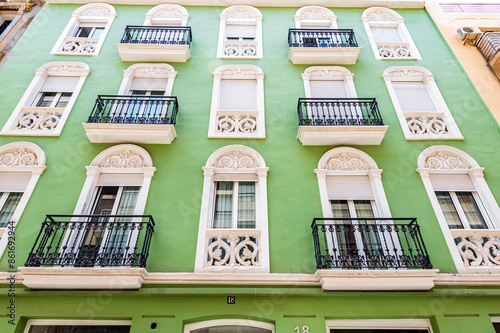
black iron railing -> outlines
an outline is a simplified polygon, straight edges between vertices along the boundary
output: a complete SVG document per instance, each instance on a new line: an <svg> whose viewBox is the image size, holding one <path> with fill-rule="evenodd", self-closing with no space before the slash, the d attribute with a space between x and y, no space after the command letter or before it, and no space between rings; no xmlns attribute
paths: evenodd
<svg viewBox="0 0 500 333"><path fill-rule="evenodd" d="M178 111L178 103L176 97L169 96L165 96L111 95L98 95L96 102L87 123L110 123L145 124L175 124Z"/></svg>
<svg viewBox="0 0 500 333"><path fill-rule="evenodd" d="M160 26L131 26L127 25L120 43L127 44L152 44L175 45L190 45L192 41L191 27Z"/></svg>
<svg viewBox="0 0 500 333"><path fill-rule="evenodd" d="M316 262L318 269L340 268L351 269L387 269L414 268L431 269L432 265L420 232L420 228L415 218L387 218L383 219L369 218L314 218L312 225Z"/></svg>
<svg viewBox="0 0 500 333"><path fill-rule="evenodd" d="M500 71L499 66L500 60L496 60L499 58L494 56L500 51L500 31L485 31L479 39L477 43L477 47L480 52L483 56L487 63L488 68L490 69L500 82Z"/></svg>
<svg viewBox="0 0 500 333"><path fill-rule="evenodd" d="M351 29L289 29L288 38L289 47L319 47L323 48L344 47L358 47L353 30Z"/></svg>
<svg viewBox="0 0 500 333"><path fill-rule="evenodd" d="M299 120L299 125L324 126L351 125L351 126L360 125L384 125L378 107L378 105L375 98L299 98L297 109Z"/></svg>
<svg viewBox="0 0 500 333"><path fill-rule="evenodd" d="M95 267L118 266L145 267L149 252L150 244L154 228L154 221L151 215L47 215L32 249L25 264L28 267L48 266Z"/></svg>

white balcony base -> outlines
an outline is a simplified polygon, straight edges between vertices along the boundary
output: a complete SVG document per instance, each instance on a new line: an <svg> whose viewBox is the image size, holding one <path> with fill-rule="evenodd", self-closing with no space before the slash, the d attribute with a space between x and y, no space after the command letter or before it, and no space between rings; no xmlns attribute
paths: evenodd
<svg viewBox="0 0 500 333"><path fill-rule="evenodd" d="M324 291L423 291L427 291L434 287L434 280L440 270L434 269L414 269L410 270L318 270L314 275L319 281Z"/></svg>
<svg viewBox="0 0 500 333"><path fill-rule="evenodd" d="M18 267L23 277L23 284L30 289L57 290L133 290L140 289L147 274L146 269L142 268L119 267L107 268L96 268L92 267L86 268L64 267L60 268L56 267Z"/></svg>
<svg viewBox="0 0 500 333"><path fill-rule="evenodd" d="M378 125L376 126L299 126L298 134L297 137L303 145L342 145L346 144L353 145L379 145L382 141L389 126Z"/></svg>
<svg viewBox="0 0 500 333"><path fill-rule="evenodd" d="M95 143L133 143L156 144L170 144L176 137L175 127L171 124L127 124L105 123L82 123L90 142Z"/></svg>
<svg viewBox="0 0 500 333"><path fill-rule="evenodd" d="M294 64L328 64L351 65L355 64L361 51L361 47L289 47L289 60Z"/></svg>
<svg viewBox="0 0 500 333"><path fill-rule="evenodd" d="M117 43L116 45L121 59L122 61L145 62L186 62L190 57L190 45L179 45L157 44L125 44Z"/></svg>

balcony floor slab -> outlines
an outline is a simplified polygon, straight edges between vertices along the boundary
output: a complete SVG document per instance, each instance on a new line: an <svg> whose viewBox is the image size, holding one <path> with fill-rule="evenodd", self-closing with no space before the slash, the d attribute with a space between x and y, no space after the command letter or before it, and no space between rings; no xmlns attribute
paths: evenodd
<svg viewBox="0 0 500 333"><path fill-rule="evenodd" d="M129 124L107 123L82 123L90 142L95 143L133 143L156 144L170 144L176 137L175 127L171 124Z"/></svg>
<svg viewBox="0 0 500 333"><path fill-rule="evenodd" d="M381 125L377 126L299 126L297 137L304 146L315 145L380 145L387 131L388 126Z"/></svg>
<svg viewBox="0 0 500 333"><path fill-rule="evenodd" d="M190 46L188 45L153 44L126 44L118 43L116 44L121 60L123 61L146 62L186 62L190 57Z"/></svg>
<svg viewBox="0 0 500 333"><path fill-rule="evenodd" d="M361 47L289 47L289 60L294 64L315 64L320 65L325 64L351 65L355 64L361 51Z"/></svg>

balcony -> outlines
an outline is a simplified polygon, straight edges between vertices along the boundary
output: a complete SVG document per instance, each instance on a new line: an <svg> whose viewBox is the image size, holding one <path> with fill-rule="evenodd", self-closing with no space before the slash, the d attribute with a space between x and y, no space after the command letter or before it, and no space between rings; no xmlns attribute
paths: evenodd
<svg viewBox="0 0 500 333"><path fill-rule="evenodd" d="M138 289L142 284L152 236L154 229L154 222L152 216L148 215L47 215L24 267L20 268L26 286L33 289Z"/></svg>
<svg viewBox="0 0 500 333"><path fill-rule="evenodd" d="M298 138L303 145L339 145L343 144L356 145L379 145L383 139L389 126L384 126L378 107L377 101L373 98L299 98L297 109L298 110L299 124Z"/></svg>
<svg viewBox="0 0 500 333"><path fill-rule="evenodd" d="M500 273L500 230L484 229L450 229L451 233L455 241L459 253L463 261L465 272L484 273Z"/></svg>
<svg viewBox="0 0 500 333"><path fill-rule="evenodd" d="M190 57L190 45L192 40L191 27L161 26L127 26L120 43L116 44L122 61L147 62L186 62Z"/></svg>
<svg viewBox="0 0 500 333"><path fill-rule="evenodd" d="M169 144L176 138L175 127L176 119L178 111L178 103L176 97L168 96L140 96L118 95L99 95L87 123L83 123L89 141L93 143L134 143L157 144Z"/></svg>
<svg viewBox="0 0 500 333"><path fill-rule="evenodd" d="M96 50L100 40L99 38L70 37L65 37L62 45L56 53L62 55L93 55L94 51Z"/></svg>
<svg viewBox="0 0 500 333"><path fill-rule="evenodd" d="M407 218L314 218L312 225L317 273L324 290L429 290L432 286L437 270L432 270L432 265L417 223L416 219Z"/></svg>
<svg viewBox="0 0 500 333"><path fill-rule="evenodd" d="M288 39L289 47L289 59L294 64L330 64L351 65L356 63L361 49L358 45L352 29L289 29Z"/></svg>

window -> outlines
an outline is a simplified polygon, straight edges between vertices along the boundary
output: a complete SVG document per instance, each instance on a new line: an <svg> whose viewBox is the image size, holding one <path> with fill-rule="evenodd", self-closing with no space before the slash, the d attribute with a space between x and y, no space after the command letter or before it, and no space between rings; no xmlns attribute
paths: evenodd
<svg viewBox="0 0 500 333"><path fill-rule="evenodd" d="M299 29L303 28L310 29L337 29L337 18L332 11L326 8L319 6L306 6L301 8L295 13L294 18L295 24L295 28Z"/></svg>
<svg viewBox="0 0 500 333"><path fill-rule="evenodd" d="M254 150L248 147L240 145L234 145L221 148L212 154L203 168L205 178L204 182L195 271L224 272L269 272L266 177L268 169L262 157Z"/></svg>
<svg viewBox="0 0 500 333"><path fill-rule="evenodd" d="M30 85L19 102L0 134L7 135L40 136L59 136L69 115L88 74L89 76L90 70L88 65L82 62L52 62L44 65L36 71L35 76Z"/></svg>
<svg viewBox="0 0 500 333"><path fill-rule="evenodd" d="M255 59L263 57L262 40L262 15L259 10L253 7L240 5L242 6L232 6L225 9L220 16L219 45L218 43L217 57L222 58Z"/></svg>
<svg viewBox="0 0 500 333"><path fill-rule="evenodd" d="M35 319L30 319L27 323L24 333L61 333L84 332L122 333L129 333L131 326L131 320L69 320Z"/></svg>
<svg viewBox="0 0 500 333"><path fill-rule="evenodd" d="M14 13L10 14L0 14L0 36L5 32L15 19L17 22L16 18L16 14Z"/></svg>
<svg viewBox="0 0 500 333"><path fill-rule="evenodd" d="M432 146L423 151L418 159L418 171L421 177L455 264L459 272L478 271L484 271L484 269L498 268L498 258L495 254L500 248L500 244L497 240L500 236L498 223L500 215L497 203L484 179L483 170L471 157L458 149L447 146Z"/></svg>
<svg viewBox="0 0 500 333"><path fill-rule="evenodd" d="M107 34L116 15L114 8L110 5L101 3L95 3L82 6L75 11L55 45L51 52L52 54L65 55L98 55Z"/></svg>
<svg viewBox="0 0 500 333"><path fill-rule="evenodd" d="M384 333L388 332L395 333L431 333L433 332L431 324L429 319L366 319L352 320L336 319L334 320L327 320L326 323L328 333Z"/></svg>
<svg viewBox="0 0 500 333"><path fill-rule="evenodd" d="M376 59L399 60L421 59L420 55L404 23L404 18L391 9L380 7L373 7L364 11L361 19L363 22L366 32Z"/></svg>
<svg viewBox="0 0 500 333"><path fill-rule="evenodd" d="M214 78L208 138L265 138L264 103L264 91L263 84L264 74L259 67L251 65L227 65L219 67L213 74Z"/></svg>
<svg viewBox="0 0 500 333"><path fill-rule="evenodd" d="M245 319L216 319L218 320L213 320L188 324L185 325L183 333L212 333L224 331L251 333L275 333L275 328L273 324L262 322Z"/></svg>
<svg viewBox="0 0 500 333"><path fill-rule="evenodd" d="M463 138L460 131L437 86L432 73L423 67L411 66L398 67L390 67L385 70L382 76L385 82L404 133L407 140L462 140Z"/></svg>
<svg viewBox="0 0 500 333"><path fill-rule="evenodd" d="M355 87L353 81L353 74L346 68L338 66L313 66L307 68L303 74L301 74L304 83L304 87L306 98L357 98Z"/></svg>
<svg viewBox="0 0 500 333"><path fill-rule="evenodd" d="M145 20L143 26L186 26L189 18L189 14L185 8L179 5L171 4L162 4L164 5L159 5L151 9L146 15Z"/></svg>
<svg viewBox="0 0 500 333"><path fill-rule="evenodd" d="M0 258L5 250L8 242L8 231L15 229L28 202L40 176L45 169L45 155L41 148L32 143L26 142L15 142L0 147L0 248Z"/></svg>

